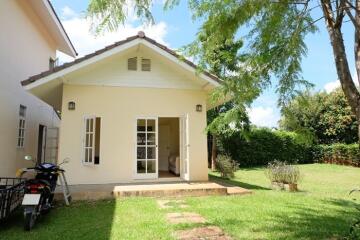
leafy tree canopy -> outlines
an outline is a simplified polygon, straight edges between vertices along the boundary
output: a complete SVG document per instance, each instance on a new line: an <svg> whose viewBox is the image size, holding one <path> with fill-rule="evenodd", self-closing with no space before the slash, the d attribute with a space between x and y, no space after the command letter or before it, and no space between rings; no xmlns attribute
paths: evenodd
<svg viewBox="0 0 360 240"><path fill-rule="evenodd" d="M195 20L200 19L203 23L194 41L182 49L185 55L192 56L199 65L201 69L205 69L219 75L224 81L223 85L213 96L214 100L221 101L231 98L233 103L231 111L223 116L222 120L234 121L233 117L243 117L246 109L252 102L257 97L268 87L272 84L272 79L277 79L276 88L279 95L279 105L285 104L302 85L310 86L307 82L301 78L301 61L307 50L304 40L305 35L316 30L309 12L304 10L307 6L290 1L254 0L189 0L188 4ZM139 17L151 23L154 21L151 11L152 0L135 0L131 2L124 0L91 0L88 9L88 16L93 19L93 29L97 32L115 29L125 22L128 11L131 7ZM180 0L167 0L163 8L168 9L177 5ZM245 46L239 50L241 45Z"/></svg>
<svg viewBox="0 0 360 240"><path fill-rule="evenodd" d="M282 118L280 122L280 127L286 130L295 131L302 134L319 143L326 144L342 142L340 143L353 143L357 141L357 130L358 124L356 120L356 116L353 114L344 94L340 89L337 90L330 93L322 92L312 93L308 91L298 95L288 106L283 109Z"/></svg>

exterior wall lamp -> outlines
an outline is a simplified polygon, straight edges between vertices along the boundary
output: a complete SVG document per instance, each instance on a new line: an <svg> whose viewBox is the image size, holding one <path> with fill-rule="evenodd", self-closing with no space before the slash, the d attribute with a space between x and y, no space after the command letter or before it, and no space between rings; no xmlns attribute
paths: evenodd
<svg viewBox="0 0 360 240"><path fill-rule="evenodd" d="M196 106L196 111L198 112L202 112L202 106L203 105L199 104L197 105Z"/></svg>
<svg viewBox="0 0 360 240"><path fill-rule="evenodd" d="M68 101L68 110L75 110L75 107L76 105L74 101L70 101L69 103Z"/></svg>

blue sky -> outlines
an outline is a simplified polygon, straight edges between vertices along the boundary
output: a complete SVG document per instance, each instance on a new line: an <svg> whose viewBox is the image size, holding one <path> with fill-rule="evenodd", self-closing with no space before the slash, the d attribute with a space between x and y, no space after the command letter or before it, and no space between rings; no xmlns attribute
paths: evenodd
<svg viewBox="0 0 360 240"><path fill-rule="evenodd" d="M120 40L135 34L140 30L144 30L146 34L156 40L165 44L174 49L180 48L194 40L197 31L201 23L192 21L190 12L187 7L186 1L181 1L179 6L170 11L164 12L161 0L155 0L153 11L156 23L151 27L142 26L141 22L134 16L130 16L126 24L115 33L107 33L98 37L93 36L89 31L89 23L82 19L83 14L87 7L88 1L84 0L51 0L54 6L64 25L64 26L80 55L86 54L113 42ZM338 86L337 76L330 44L324 21L320 20L317 24L319 31L306 37L306 41L308 48L308 56L302 61L303 78L316 85L314 90L324 90L331 91L334 87ZM265 91L254 103L249 111L250 118L254 124L271 127L276 126L280 116L279 110L277 107L277 96L274 90L276 85ZM345 23L343 32L353 74L355 74L352 46L353 34L350 23ZM314 19L318 18L321 14L320 9L314 11Z"/></svg>

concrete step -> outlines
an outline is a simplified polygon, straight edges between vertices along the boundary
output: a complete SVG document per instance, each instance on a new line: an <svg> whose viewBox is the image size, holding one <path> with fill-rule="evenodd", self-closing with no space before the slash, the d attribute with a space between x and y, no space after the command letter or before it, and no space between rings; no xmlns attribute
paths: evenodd
<svg viewBox="0 0 360 240"><path fill-rule="evenodd" d="M73 200L95 200L116 198L125 197L133 197L137 196L146 197L179 197L198 196L221 195L241 195L251 193L249 190L233 186L224 186L218 183L211 182L197 183L190 183L184 182L182 183L164 183L142 184L111 184L89 185L76 185L70 186L70 190ZM55 199L59 200L63 200L63 196L60 187L55 195Z"/></svg>

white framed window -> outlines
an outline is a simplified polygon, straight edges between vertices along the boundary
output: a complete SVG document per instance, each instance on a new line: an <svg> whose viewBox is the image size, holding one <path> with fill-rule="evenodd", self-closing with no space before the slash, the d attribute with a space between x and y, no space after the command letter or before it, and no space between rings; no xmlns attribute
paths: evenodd
<svg viewBox="0 0 360 240"><path fill-rule="evenodd" d="M18 130L17 143L17 147L19 148L23 148L24 146L25 137L26 123L26 106L22 105L20 105L19 110L19 117Z"/></svg>
<svg viewBox="0 0 360 240"><path fill-rule="evenodd" d="M84 118L84 127L83 148L83 163L87 165L98 165L100 162L100 135L101 123L101 119L100 117L92 116L87 116L85 117Z"/></svg>

